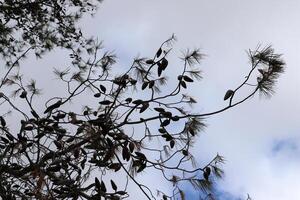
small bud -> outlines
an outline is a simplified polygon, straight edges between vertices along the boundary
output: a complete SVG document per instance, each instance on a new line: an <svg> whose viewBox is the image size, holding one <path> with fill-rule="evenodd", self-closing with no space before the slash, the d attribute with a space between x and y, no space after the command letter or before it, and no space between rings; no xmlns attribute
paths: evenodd
<svg viewBox="0 0 300 200"><path fill-rule="evenodd" d="M23 98L21 99L26 98L27 94L27 92L25 91L23 91L20 96L20 98Z"/></svg>
<svg viewBox="0 0 300 200"><path fill-rule="evenodd" d="M232 90L228 90L225 95L224 97L224 101L228 99L234 95L234 91Z"/></svg>

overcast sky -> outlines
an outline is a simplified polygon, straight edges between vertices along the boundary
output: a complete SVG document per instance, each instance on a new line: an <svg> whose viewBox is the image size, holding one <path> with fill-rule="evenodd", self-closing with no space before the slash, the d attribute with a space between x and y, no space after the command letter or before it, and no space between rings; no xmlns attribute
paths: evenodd
<svg viewBox="0 0 300 200"><path fill-rule="evenodd" d="M233 0L212 0L208 1L194 0L148 0L106 0L102 5L95 18L84 20L83 27L86 33L98 36L108 49L115 50L121 63L128 64L137 55L148 56L153 54L159 44L174 32L179 40L174 46L175 54L187 48L199 47L207 56L201 65L205 79L193 87L193 95L197 97L199 104L194 108L202 112L214 110L224 105L222 98L227 89L235 86L242 80L249 67L246 50L255 48L258 44L267 45L273 45L277 53L282 53L287 64L286 72L279 80L276 90L276 94L270 99L260 98L256 96L249 101L230 111L207 119L208 127L205 132L199 138L194 150L199 162L207 161L217 153L224 155L227 161L225 167L226 177L220 184L220 189L235 196L244 196L248 193L256 200L280 200L284 199L295 200L300 199L300 97L299 61L300 39L300 1L296 0L283 1L275 0L253 0L249 1Z"/></svg>
<svg viewBox="0 0 300 200"><path fill-rule="evenodd" d="M300 47L300 0L283 1L275 0L253 0L249 1L233 0L211 0L207 1L197 0L104 0L94 18L86 18L82 21L81 25L85 34L95 36L104 41L106 49L115 51L118 57L118 67L127 67L137 55L146 56L152 56L161 42L168 38L174 33L178 39L174 46L174 55L181 56L180 52L187 48L200 48L207 56L200 65L204 78L201 82L194 84L191 91L193 95L200 102L193 108L199 112L206 112L216 110L225 105L223 97L227 89L235 87L242 81L250 66L246 50L256 48L258 44L273 46L277 53L282 53L287 65L286 73L279 79L276 89L276 94L270 99L261 98L257 95L249 101L227 112L211 117L206 120L208 127L199 138L193 150L199 163L206 163L218 153L224 156L227 161L224 166L226 177L219 184L219 188L226 196L245 197L248 193L256 200L280 200L284 199L295 200L300 200L300 78L299 59ZM48 65L50 70L59 64L64 65L65 58L54 52L38 63L32 72L32 76L36 78L39 85L43 88L50 83L43 80L43 74L47 75L47 70L37 65ZM187 200L194 199L198 194L190 193ZM151 181L156 180L155 176L149 175L145 179ZM179 59L170 61L175 66L180 63Z"/></svg>

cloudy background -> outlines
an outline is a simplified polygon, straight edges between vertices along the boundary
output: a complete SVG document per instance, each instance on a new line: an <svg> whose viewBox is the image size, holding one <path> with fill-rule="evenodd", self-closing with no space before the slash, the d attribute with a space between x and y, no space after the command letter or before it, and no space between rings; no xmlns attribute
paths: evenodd
<svg viewBox="0 0 300 200"><path fill-rule="evenodd" d="M137 55L148 56L153 54L159 44L174 32L179 40L174 47L176 53L180 56L180 51L189 48L200 48L207 56L201 64L204 78L201 82L193 86L192 92L199 102L195 107L196 111L204 112L216 110L224 105L222 99L225 91L229 88L236 86L243 78L249 68L246 50L256 48L258 44L265 45L272 45L278 53L282 53L287 64L286 72L279 80L275 94L270 100L256 96L249 101L227 112L207 119L208 127L205 132L199 138L194 148L194 152L199 163L210 160L217 152L224 156L227 161L225 167L226 177L219 183L219 187L222 192L238 197L245 197L248 192L256 200L264 200L268 199L277 200L287 199L294 200L300 199L300 97L299 61L300 39L300 1L258 0L245 1L235 0L212 0L208 1L192 0L181 1L177 0L154 0L150 1L140 0L104 1L96 16L83 21L83 27L86 33L95 35L104 40L105 46L109 49L115 50L119 58L120 63L127 64ZM188 199L195 199L197 194L190 194ZM177 61L172 61L175 68Z"/></svg>
<svg viewBox="0 0 300 200"><path fill-rule="evenodd" d="M300 88L299 70L300 30L300 0L283 1L275 0L253 0L249 1L233 0L212 0L208 1L196 0L150 0L104 0L94 18L88 17L82 20L81 25L85 34L95 36L104 41L105 49L112 50L118 55L118 67L127 67L137 55L146 56L152 56L160 44L174 33L178 39L174 46L174 55L181 56L181 51L187 48L199 48L207 55L200 66L204 77L202 81L192 86L191 92L198 102L194 109L199 112L207 112L216 110L224 106L223 97L227 89L236 87L243 79L249 69L249 64L246 50L256 48L258 44L273 46L277 53L282 53L287 65L286 71L277 84L276 93L271 99L261 98L257 95L249 101L224 113L211 117L206 120L208 127L198 139L193 151L199 163L204 163L211 160L217 153L224 155L227 161L224 167L226 176L217 186L223 195L220 199L231 199L235 197L246 197L248 192L254 200L280 200L284 199L295 200L300 199ZM66 65L67 61L59 52L52 52L43 59L35 63L32 69L32 76L36 78L39 86L43 88L49 87L49 83L41 77L54 67ZM181 60L172 59L170 67L174 67L174 72ZM153 175L146 174L144 180L159 180ZM190 192L187 199L197 199L197 194ZM26 64L34 62L30 58ZM49 66L46 70L41 65Z"/></svg>

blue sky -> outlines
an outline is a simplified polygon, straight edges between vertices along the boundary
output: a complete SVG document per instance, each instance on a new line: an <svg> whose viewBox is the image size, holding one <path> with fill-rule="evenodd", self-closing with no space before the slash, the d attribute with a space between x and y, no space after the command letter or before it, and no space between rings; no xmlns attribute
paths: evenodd
<svg viewBox="0 0 300 200"><path fill-rule="evenodd" d="M215 199L230 200L242 200L242 199L242 198L234 196L232 194L225 192L215 192L214 195ZM193 191L186 193L186 199L189 200L203 200L205 198L202 194L202 196L198 193L194 191ZM246 195L243 199L245 199L247 198Z"/></svg>

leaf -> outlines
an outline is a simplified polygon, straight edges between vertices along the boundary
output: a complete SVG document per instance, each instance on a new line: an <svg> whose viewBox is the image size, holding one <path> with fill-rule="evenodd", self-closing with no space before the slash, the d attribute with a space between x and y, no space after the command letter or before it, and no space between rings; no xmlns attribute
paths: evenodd
<svg viewBox="0 0 300 200"><path fill-rule="evenodd" d="M77 148L73 151L73 155L75 159L79 158L80 154L80 150Z"/></svg>
<svg viewBox="0 0 300 200"><path fill-rule="evenodd" d="M47 108L44 112L44 114L45 114L52 111L53 110L59 108L61 106L62 102L60 99L58 102L57 100L57 102L53 104L48 107Z"/></svg>
<svg viewBox="0 0 300 200"><path fill-rule="evenodd" d="M211 173L211 168L209 167L207 167L204 169L207 174L210 175Z"/></svg>
<svg viewBox="0 0 300 200"><path fill-rule="evenodd" d="M85 157L80 163L81 168L84 169L85 165L85 164L87 160Z"/></svg>
<svg viewBox="0 0 300 200"><path fill-rule="evenodd" d="M136 155L142 160L146 160L146 157L143 153L139 152L135 152Z"/></svg>
<svg viewBox="0 0 300 200"><path fill-rule="evenodd" d="M100 85L100 89L104 94L106 91L106 87L102 85Z"/></svg>
<svg viewBox="0 0 300 200"><path fill-rule="evenodd" d="M95 92L94 97L99 98L101 95L101 93L96 93Z"/></svg>
<svg viewBox="0 0 300 200"><path fill-rule="evenodd" d="M4 118L1 116L0 117L0 122L2 127L5 127L6 126L6 122Z"/></svg>
<svg viewBox="0 0 300 200"><path fill-rule="evenodd" d="M211 171L210 167L205 167L203 174L203 177L206 178L204 179L208 181Z"/></svg>
<svg viewBox="0 0 300 200"><path fill-rule="evenodd" d="M179 116L175 115L177 116L173 116L171 119L174 121L179 121L180 120Z"/></svg>
<svg viewBox="0 0 300 200"><path fill-rule="evenodd" d="M152 79L149 83L149 88L151 89L154 85L155 83Z"/></svg>
<svg viewBox="0 0 300 200"><path fill-rule="evenodd" d="M266 72L262 69L258 69L258 71L261 73L259 74L265 75Z"/></svg>
<svg viewBox="0 0 300 200"><path fill-rule="evenodd" d="M234 95L234 91L232 90L228 90L225 95L224 97L224 101L225 101L230 98Z"/></svg>
<svg viewBox="0 0 300 200"><path fill-rule="evenodd" d="M36 118L39 118L39 115L33 110L31 110L32 115Z"/></svg>
<svg viewBox="0 0 300 200"><path fill-rule="evenodd" d="M9 143L9 140L1 136L0 135L1 140L5 143Z"/></svg>
<svg viewBox="0 0 300 200"><path fill-rule="evenodd" d="M149 107L149 103L147 102L143 103L143 104L140 110L140 113L142 113Z"/></svg>
<svg viewBox="0 0 300 200"><path fill-rule="evenodd" d="M61 166L57 164L58 165L52 166L47 168L47 171L56 172L60 171L61 167Z"/></svg>
<svg viewBox="0 0 300 200"><path fill-rule="evenodd" d="M131 156L127 147L123 147L122 152L122 156L124 160L129 161L130 157Z"/></svg>
<svg viewBox="0 0 300 200"><path fill-rule="evenodd" d="M116 191L117 190L117 186L114 182L113 180L110 180L112 188L112 189Z"/></svg>
<svg viewBox="0 0 300 200"><path fill-rule="evenodd" d="M159 112L165 112L165 110L163 108L157 107L153 109L156 111Z"/></svg>
<svg viewBox="0 0 300 200"><path fill-rule="evenodd" d="M53 141L55 145L57 148L57 149L61 149L62 148L62 144L59 142L55 140Z"/></svg>
<svg viewBox="0 0 300 200"><path fill-rule="evenodd" d="M60 113L56 116L60 119L61 119L65 118L66 114L64 113Z"/></svg>
<svg viewBox="0 0 300 200"><path fill-rule="evenodd" d="M115 171L116 172L120 170L121 169L121 165L118 163L113 163L109 165L110 170L111 169L114 169Z"/></svg>
<svg viewBox="0 0 300 200"><path fill-rule="evenodd" d="M104 182L102 180L101 182L101 187L100 188L102 192L106 193L107 190Z"/></svg>
<svg viewBox="0 0 300 200"><path fill-rule="evenodd" d="M65 192L63 191L62 190L53 188L52 191L55 193L59 194L63 194Z"/></svg>
<svg viewBox="0 0 300 200"><path fill-rule="evenodd" d="M203 172L203 177L206 178L204 179L208 181L209 175L205 172Z"/></svg>
<svg viewBox="0 0 300 200"><path fill-rule="evenodd" d="M163 69L160 64L158 64L157 73L158 73L158 77L160 77L162 73Z"/></svg>
<svg viewBox="0 0 300 200"><path fill-rule="evenodd" d="M160 48L159 48L156 54L157 59L159 56L160 58L161 52L162 54L162 49Z"/></svg>
<svg viewBox="0 0 300 200"><path fill-rule="evenodd" d="M116 193L120 195L123 195L128 194L124 191L117 191Z"/></svg>
<svg viewBox="0 0 300 200"><path fill-rule="evenodd" d="M29 125L29 126L24 127L24 130L29 131L33 130L34 127Z"/></svg>
<svg viewBox="0 0 300 200"><path fill-rule="evenodd" d="M135 85L137 82L138 81L134 79L130 79L130 83L133 85Z"/></svg>
<svg viewBox="0 0 300 200"><path fill-rule="evenodd" d="M161 133L166 133L166 132L165 128L160 128L157 130Z"/></svg>
<svg viewBox="0 0 300 200"><path fill-rule="evenodd" d="M75 139L75 137L69 137L66 141L66 143L70 143L74 141Z"/></svg>
<svg viewBox="0 0 300 200"><path fill-rule="evenodd" d="M184 75L186 76L183 76L183 79L187 82L193 82L193 79L188 76Z"/></svg>
<svg viewBox="0 0 300 200"><path fill-rule="evenodd" d="M143 100L139 99L134 101L131 103L138 105L143 103Z"/></svg>
<svg viewBox="0 0 300 200"><path fill-rule="evenodd" d="M184 81L180 81L181 86L186 89L187 87L186 83Z"/></svg>
<svg viewBox="0 0 300 200"><path fill-rule="evenodd" d="M163 127L169 125L170 124L170 120L165 120L161 123L161 127L162 125Z"/></svg>
<svg viewBox="0 0 300 200"><path fill-rule="evenodd" d="M108 105L112 103L112 102L108 100L103 100L105 101L98 102L102 105Z"/></svg>
<svg viewBox="0 0 300 200"><path fill-rule="evenodd" d="M169 118L173 117L172 116L172 113L170 112L163 112L161 113L164 117Z"/></svg>
<svg viewBox="0 0 300 200"><path fill-rule="evenodd" d="M189 154L187 150L182 150L182 154L185 156L188 156Z"/></svg>
<svg viewBox="0 0 300 200"><path fill-rule="evenodd" d="M142 90L143 90L148 86L149 82L144 82L142 85Z"/></svg>
<svg viewBox="0 0 300 200"><path fill-rule="evenodd" d="M165 141L169 141L173 140L173 138L170 134L165 134L161 136L167 140Z"/></svg>
<svg viewBox="0 0 300 200"><path fill-rule="evenodd" d="M129 145L129 149L131 153L134 151L135 145L133 142L130 142Z"/></svg>
<svg viewBox="0 0 300 200"><path fill-rule="evenodd" d="M146 64L149 64L150 65L154 63L155 62L151 59L147 60L146 59Z"/></svg>
<svg viewBox="0 0 300 200"><path fill-rule="evenodd" d="M101 185L99 180L96 176L95 178L95 186L96 186L99 191L101 187Z"/></svg>
<svg viewBox="0 0 300 200"><path fill-rule="evenodd" d="M173 148L175 144L175 142L176 141L172 140L170 142L170 147Z"/></svg>
<svg viewBox="0 0 300 200"><path fill-rule="evenodd" d="M162 58L161 63L162 70L165 70L167 68L168 64L168 60L166 58Z"/></svg>
<svg viewBox="0 0 300 200"><path fill-rule="evenodd" d="M6 137L11 141L14 141L14 137L10 134L6 133Z"/></svg>
<svg viewBox="0 0 300 200"><path fill-rule="evenodd" d="M190 128L189 130L188 130L191 135L194 136L195 136L195 131L194 130Z"/></svg>
<svg viewBox="0 0 300 200"><path fill-rule="evenodd" d="M141 172L146 168L146 164L144 163L142 163L139 168L138 167L137 173Z"/></svg>
<svg viewBox="0 0 300 200"><path fill-rule="evenodd" d="M24 90L19 97L22 98L26 98L27 94L26 90L25 92Z"/></svg>
<svg viewBox="0 0 300 200"><path fill-rule="evenodd" d="M132 101L132 98L128 97L130 98L126 98L125 100L128 104L129 103Z"/></svg>

